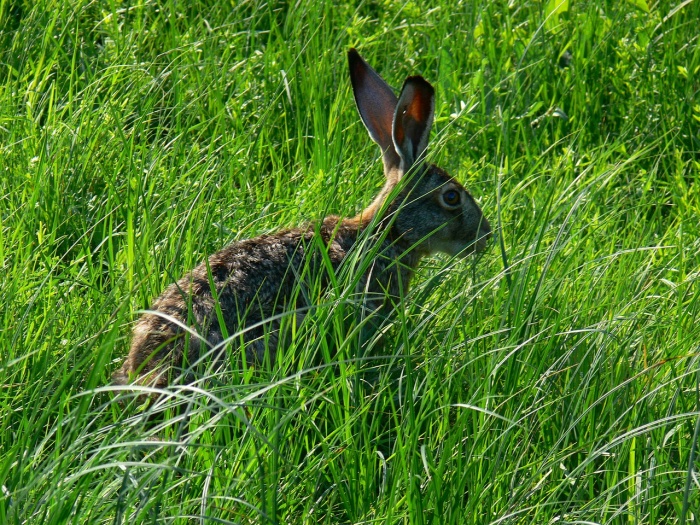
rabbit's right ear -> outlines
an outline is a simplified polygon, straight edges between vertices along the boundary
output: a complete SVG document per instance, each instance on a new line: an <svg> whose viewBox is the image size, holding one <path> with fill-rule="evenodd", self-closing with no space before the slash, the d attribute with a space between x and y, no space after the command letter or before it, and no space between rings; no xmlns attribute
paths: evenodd
<svg viewBox="0 0 700 525"><path fill-rule="evenodd" d="M406 79L401 94L397 103L393 124L393 140L395 148L401 159L401 173L407 172L423 153L427 146L434 115L434 89L430 83L420 76L411 76Z"/></svg>
<svg viewBox="0 0 700 525"><path fill-rule="evenodd" d="M373 141L378 144L382 151L385 173L388 174L395 169L399 168L401 160L394 147L392 126L398 99L391 88L367 63L353 47L348 52L348 60L353 93L360 116Z"/></svg>

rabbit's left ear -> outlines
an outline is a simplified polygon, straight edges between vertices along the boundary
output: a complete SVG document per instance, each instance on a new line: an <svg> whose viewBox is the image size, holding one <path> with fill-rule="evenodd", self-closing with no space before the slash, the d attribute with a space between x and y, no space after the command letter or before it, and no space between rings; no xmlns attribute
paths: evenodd
<svg viewBox="0 0 700 525"><path fill-rule="evenodd" d="M424 151L427 145L434 115L434 89L430 83L420 76L410 76L405 81L397 104L393 119L392 134L395 148L401 158L402 173L407 172Z"/></svg>
<svg viewBox="0 0 700 525"><path fill-rule="evenodd" d="M382 152L385 174L389 174L400 166L400 158L395 151L392 136L392 124L398 99L391 88L374 69L373 70L354 48L348 51L348 62L355 101L361 118L373 141L378 144Z"/></svg>

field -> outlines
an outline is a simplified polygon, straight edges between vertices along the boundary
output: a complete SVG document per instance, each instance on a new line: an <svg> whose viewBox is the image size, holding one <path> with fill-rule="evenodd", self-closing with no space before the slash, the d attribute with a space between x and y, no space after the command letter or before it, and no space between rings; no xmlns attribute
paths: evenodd
<svg viewBox="0 0 700 525"><path fill-rule="evenodd" d="M700 2L486 1L397 2L382 0L358 3L196 0L0 1L0 524L194 523L691 524L700 517ZM276 364L253 367L232 366L194 385L173 387L158 403L140 404L134 391L110 386L110 375L124 361L134 320L167 285L227 243L336 214L351 216L368 204L382 185L381 158L357 115L348 77L346 53L353 46L398 90L407 75L422 74L435 85L438 101L428 157L466 184L497 232L484 256L462 260L439 256L425 259L400 308L375 339L360 338L352 307L353 272L342 273L334 290L316 290L318 305L292 333Z"/></svg>

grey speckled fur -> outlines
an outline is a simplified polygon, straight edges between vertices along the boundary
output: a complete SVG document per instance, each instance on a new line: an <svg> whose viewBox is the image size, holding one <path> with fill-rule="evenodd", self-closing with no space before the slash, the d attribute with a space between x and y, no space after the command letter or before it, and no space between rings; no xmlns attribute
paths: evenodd
<svg viewBox="0 0 700 525"><path fill-rule="evenodd" d="M353 48L348 55L353 90L359 113L371 137L382 149L386 183L377 198L357 216L347 219L331 216L318 223L234 243L216 253L177 282L171 285L153 303L150 313L144 314L135 325L130 351L123 365L113 376L114 384L138 383L161 387L167 385L186 363L198 361L202 349L223 342L223 332L216 309L217 299L226 331L229 335L245 329L243 337L248 362L262 361L267 356L274 362L278 344L277 320L254 326L280 313L304 306L292 298L304 271L313 273L325 287L328 283L327 270L322 266L319 245L324 246L334 272L355 244L361 232L373 222L385 231L375 259L358 287L372 310L386 308L389 298L408 288L413 271L422 257L437 252L464 255L483 250L492 230L470 194L441 168L421 162L427 144L434 112L434 89L421 77L408 77L399 98ZM182 326L188 326L206 340L207 344L190 335ZM407 181L401 181L410 168L412 174Z"/></svg>

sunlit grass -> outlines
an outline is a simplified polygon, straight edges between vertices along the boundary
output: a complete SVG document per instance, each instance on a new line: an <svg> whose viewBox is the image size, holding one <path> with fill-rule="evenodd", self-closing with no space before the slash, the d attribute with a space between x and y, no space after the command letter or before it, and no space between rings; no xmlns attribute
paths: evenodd
<svg viewBox="0 0 700 525"><path fill-rule="evenodd" d="M0 523L695 523L700 512L697 475L700 410L699 322L700 212L698 4L567 2L483 2L424 5L388 2L360 4L229 2L45 2L0 3L0 510ZM234 355L224 370L203 369L194 385L169 388L155 404L140 404L134 391L108 386L128 349L130 325L167 285L224 244L336 213L349 217L369 202L382 184L379 156L355 113L344 55L352 45L396 88L408 74L422 74L437 87L437 112L430 155L469 187L498 233L484 257L463 261L437 257L425 260L401 308L380 337L364 340L352 284L363 259L352 260L333 287L298 327L288 319L290 339L274 365L241 370Z"/></svg>

